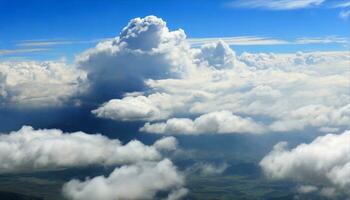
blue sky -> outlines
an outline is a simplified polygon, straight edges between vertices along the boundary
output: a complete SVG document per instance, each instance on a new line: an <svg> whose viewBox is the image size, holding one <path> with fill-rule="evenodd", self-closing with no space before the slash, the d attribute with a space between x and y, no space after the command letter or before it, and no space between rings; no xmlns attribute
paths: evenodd
<svg viewBox="0 0 350 200"><path fill-rule="evenodd" d="M22 58L43 60L52 59L58 59L64 57L70 59L80 52L95 45L98 41L116 36L131 18L155 15L164 19L170 29L184 29L188 38L254 37L284 41L278 44L254 45L232 44L233 48L238 52L246 51L257 52L285 52L308 51L335 51L348 49L347 41L349 36L349 21L346 15L349 9L348 1L339 0L307 0L298 2L311 2L292 6L293 1L287 0L269 0L263 5L259 5L259 0L221 0L217 1L207 0L171 0L167 1L157 0L148 1L134 0L103 0L99 1L83 0L62 1L52 0L48 1L34 0L29 1L23 0L0 0L0 59ZM282 1L281 5L275 4ZM299 41L304 38L304 43Z"/></svg>

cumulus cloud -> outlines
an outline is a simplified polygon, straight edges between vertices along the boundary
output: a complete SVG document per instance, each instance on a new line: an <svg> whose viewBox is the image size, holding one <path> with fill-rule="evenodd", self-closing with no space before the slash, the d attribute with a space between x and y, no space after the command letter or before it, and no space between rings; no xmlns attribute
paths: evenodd
<svg viewBox="0 0 350 200"><path fill-rule="evenodd" d="M84 92L86 87L86 73L80 70L68 65L63 61L50 61L46 62L24 61L7 61L0 63L0 105L12 106L17 105L26 106L24 105L35 106L59 105Z"/></svg>
<svg viewBox="0 0 350 200"><path fill-rule="evenodd" d="M201 50L198 56L201 61L203 62L207 62L207 65L212 66L219 69L226 68L232 68L236 59L234 51L224 42L220 40L217 42L205 44L201 47Z"/></svg>
<svg viewBox="0 0 350 200"><path fill-rule="evenodd" d="M341 134L329 134L325 136L321 136L317 138L309 144L302 144L290 150L286 149L286 143L284 142L276 144L272 151L261 160L260 164L266 176L272 179L293 179L301 182L315 185L323 188L320 193L327 196L332 196L332 194L339 192L344 192L349 195L348 191L350 191L350 156L349 152L350 131L346 131ZM310 187L306 189L310 192Z"/></svg>
<svg viewBox="0 0 350 200"><path fill-rule="evenodd" d="M161 93L157 93L146 96L148 97L142 95L138 96L127 96L122 99L113 99L105 103L98 108L92 111L92 113L101 118L106 118L116 120L126 121L143 120L151 121L155 120L166 119L170 114L176 105L177 104L176 100L172 99L170 95ZM178 107L182 107L179 104Z"/></svg>
<svg viewBox="0 0 350 200"><path fill-rule="evenodd" d="M176 150L177 148L178 143L176 138L171 136L169 137L165 137L160 139L153 144L154 147L159 150Z"/></svg>
<svg viewBox="0 0 350 200"><path fill-rule="evenodd" d="M72 180L65 184L63 188L63 193L68 199L77 200L89 200L102 199L106 200L125 199L135 200L138 199L153 199L161 192L167 192L168 194L167 200L172 200L179 199L185 195L186 195L187 191L184 187L184 177L178 171L169 159L165 159L159 162L143 162L131 165L128 165L117 168L107 177L101 176L95 177L84 181Z"/></svg>
<svg viewBox="0 0 350 200"><path fill-rule="evenodd" d="M0 135L0 173L23 172L29 172L37 170L50 170L69 167L80 167L90 165L119 165L133 163L148 160L157 160L161 159L160 150L172 150L176 148L177 142L175 138L163 138L155 143L153 146L148 146L136 140L133 140L126 144L122 144L118 139L110 139L104 136L97 134L87 134L83 132L65 133L57 129L43 129L35 130L29 126L23 126L20 130Z"/></svg>
<svg viewBox="0 0 350 200"><path fill-rule="evenodd" d="M222 111L218 112L212 112L201 116L193 120L186 118L174 118L170 119L165 122L150 124L152 123L146 123L139 131L161 134L191 134L195 135L200 134L210 134L245 133L261 133L265 131L263 126L255 122L249 118L242 118L238 116L234 115L230 112L226 111Z"/></svg>

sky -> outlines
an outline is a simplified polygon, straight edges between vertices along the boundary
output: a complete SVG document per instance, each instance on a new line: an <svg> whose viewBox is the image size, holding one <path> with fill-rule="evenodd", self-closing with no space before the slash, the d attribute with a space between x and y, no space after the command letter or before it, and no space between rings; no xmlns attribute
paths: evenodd
<svg viewBox="0 0 350 200"><path fill-rule="evenodd" d="M243 1L218 1L202 0L186 1L182 0L174 1L139 1L107 0L97 1L83 0L63 1L52 0L48 1L34 0L29 3L23 0L2 0L0 10L1 19L0 39L1 59L17 57L32 58L43 60L64 58L72 60L74 56L87 48L92 47L99 41L116 36L124 26L127 21L132 18L153 15L160 17L166 21L170 29L176 29L180 28L185 30L188 38L212 38L235 37L245 37L249 36L276 40L280 40L278 44L253 45L233 44L233 48L238 52L248 51L261 52L293 52L298 51L331 50L335 51L348 49L349 31L348 15L340 13L348 12L346 1L336 0L329 0L318 4L302 5L296 8L278 5L274 8L268 7L258 7L254 8L250 5L244 5ZM312 42L307 39L318 39Z"/></svg>
<svg viewBox="0 0 350 200"><path fill-rule="evenodd" d="M175 200L226 197L233 199L281 199L285 198L304 199L345 199L350 197L350 67L349 40L350 0L236 0L214 1L205 0L151 1L102 0L98 1L28 1L0 1L0 199L4 188L13 192L28 191L26 187L17 187L17 181L24 181L23 176L34 178L29 186L34 194L49 195L48 199L70 200L159 199ZM52 190L42 192L35 184L42 181L55 182ZM213 186L203 187L196 180L212 183L220 192L207 190ZM232 175L233 168L244 173L237 182L237 173ZM226 180L225 187L233 190L227 192L217 180ZM7 187L9 182L16 187ZM95 166L100 170L92 172Z"/></svg>

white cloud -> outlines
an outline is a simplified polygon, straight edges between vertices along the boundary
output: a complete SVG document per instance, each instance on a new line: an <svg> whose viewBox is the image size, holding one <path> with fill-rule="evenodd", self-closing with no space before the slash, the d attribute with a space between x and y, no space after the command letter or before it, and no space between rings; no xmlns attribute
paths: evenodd
<svg viewBox="0 0 350 200"><path fill-rule="evenodd" d="M172 110L176 104L175 100L171 99L172 98L168 94L157 93L146 96L127 96L122 99L113 99L105 103L95 110L92 111L92 113L101 118L106 118L116 120L128 121L139 120L146 120L151 121L156 120L163 119L167 118ZM169 109L169 112L166 111Z"/></svg>
<svg viewBox="0 0 350 200"><path fill-rule="evenodd" d="M82 132L64 133L60 130L56 129L44 129L34 130L32 127L24 126L20 130L6 134L0 135L0 173L8 173L21 171L28 172L39 170L51 170L60 168L85 166L90 165L118 165L138 162L146 160L159 160L161 157L159 150L171 150L175 148L177 142L175 138L164 138L158 141L152 146L147 146L135 139L124 145L118 139L110 139L104 136L97 134L87 134Z"/></svg>
<svg viewBox="0 0 350 200"><path fill-rule="evenodd" d="M198 59L200 59L200 62L205 62L205 65L211 66L217 69L232 68L236 59L236 56L234 51L224 42L220 40L218 42L214 43L210 43L206 44L201 47L201 51L197 56Z"/></svg>
<svg viewBox="0 0 350 200"><path fill-rule="evenodd" d="M200 116L194 120L186 118L174 118L170 119L165 122L151 124L147 122L140 130L140 131L152 133L163 134L188 134L192 135L205 134L210 134L245 133L261 133L265 131L265 128L261 125L255 122L249 118L242 118L238 116L234 115L230 112L226 111L221 111L219 112L213 112L206 114Z"/></svg>
<svg viewBox="0 0 350 200"><path fill-rule="evenodd" d="M0 85L1 90L0 97L0 104L9 106L14 105L33 105L40 106L61 104L71 98L84 92L86 85L86 74L82 71L68 65L63 61L38 62L30 61L22 61L20 62L8 61L0 63L0 76L1 74Z"/></svg>
<svg viewBox="0 0 350 200"><path fill-rule="evenodd" d="M114 170L108 177L100 176L85 180L86 181L72 180L64 185L63 190L64 195L69 199L76 200L90 200L101 199L105 200L126 199L134 200L139 199L154 199L158 192L168 192L169 194L167 199L172 200L179 199L187 194L187 190L183 187L184 183L184 178L177 170L170 160L165 159L159 162L143 162L131 165L123 166Z"/></svg>
<svg viewBox="0 0 350 200"><path fill-rule="evenodd" d="M272 179L293 179L297 181L324 187L320 193L328 196L335 192L334 190L342 192L348 192L350 188L350 156L349 152L350 130L338 135L334 134L329 134L325 136L321 136L317 138L309 144L302 144L290 150L286 149L286 143L278 143L270 153L263 158L260 164L266 176Z"/></svg>
<svg viewBox="0 0 350 200"><path fill-rule="evenodd" d="M288 10L305 8L319 6L326 0L267 0L263 1L259 0L237 0L227 4L228 7L239 8L256 8L272 10Z"/></svg>
<svg viewBox="0 0 350 200"><path fill-rule="evenodd" d="M177 148L178 143L176 139L177 138L170 136L172 137L165 137L160 139L153 144L154 147L159 150L176 150Z"/></svg>

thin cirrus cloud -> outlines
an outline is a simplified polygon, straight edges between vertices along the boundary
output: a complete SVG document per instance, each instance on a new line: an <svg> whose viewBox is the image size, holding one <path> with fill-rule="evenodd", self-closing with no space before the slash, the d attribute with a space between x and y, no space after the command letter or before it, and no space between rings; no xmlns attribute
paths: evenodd
<svg viewBox="0 0 350 200"><path fill-rule="evenodd" d="M263 0L265 1L259 0L235 0L237 1L233 1L226 4L227 7L236 8L254 8L270 10L288 10L306 8L318 6L319 6L326 1L324 0Z"/></svg>
<svg viewBox="0 0 350 200"><path fill-rule="evenodd" d="M241 46L250 45L280 45L289 44L289 42L285 40L276 39L263 37L251 36L238 36L234 37L227 37L207 38L189 38L188 41L191 45L197 46L202 45L206 43L210 43L216 41L221 40L225 42L230 45L243 45Z"/></svg>
<svg viewBox="0 0 350 200"><path fill-rule="evenodd" d="M345 20L347 20L350 16L350 10L345 10L347 11L342 11L339 13L339 17Z"/></svg>
<svg viewBox="0 0 350 200"><path fill-rule="evenodd" d="M310 44L328 44L332 43L337 44L349 44L350 38L346 37L333 36L317 37L305 37L297 38L294 40L286 40L270 38L266 37L248 36L238 36L236 37L230 37L196 38L189 38L188 41L191 45L195 46L199 46L208 43L220 41L223 41L229 45L236 46L249 46L254 45L252 46L264 45L268 46L269 45L298 45L305 44L303 45Z"/></svg>
<svg viewBox="0 0 350 200"><path fill-rule="evenodd" d="M0 49L0 55L6 55L21 54L32 53L39 52L43 52L50 51L50 49L46 48L21 48L19 49Z"/></svg>
<svg viewBox="0 0 350 200"><path fill-rule="evenodd" d="M69 45L74 45L83 44L96 43L110 39L112 38L98 38L100 39L82 40L71 40L53 39L47 39L31 40L27 40L16 42L16 46L23 47L41 47L50 46Z"/></svg>

